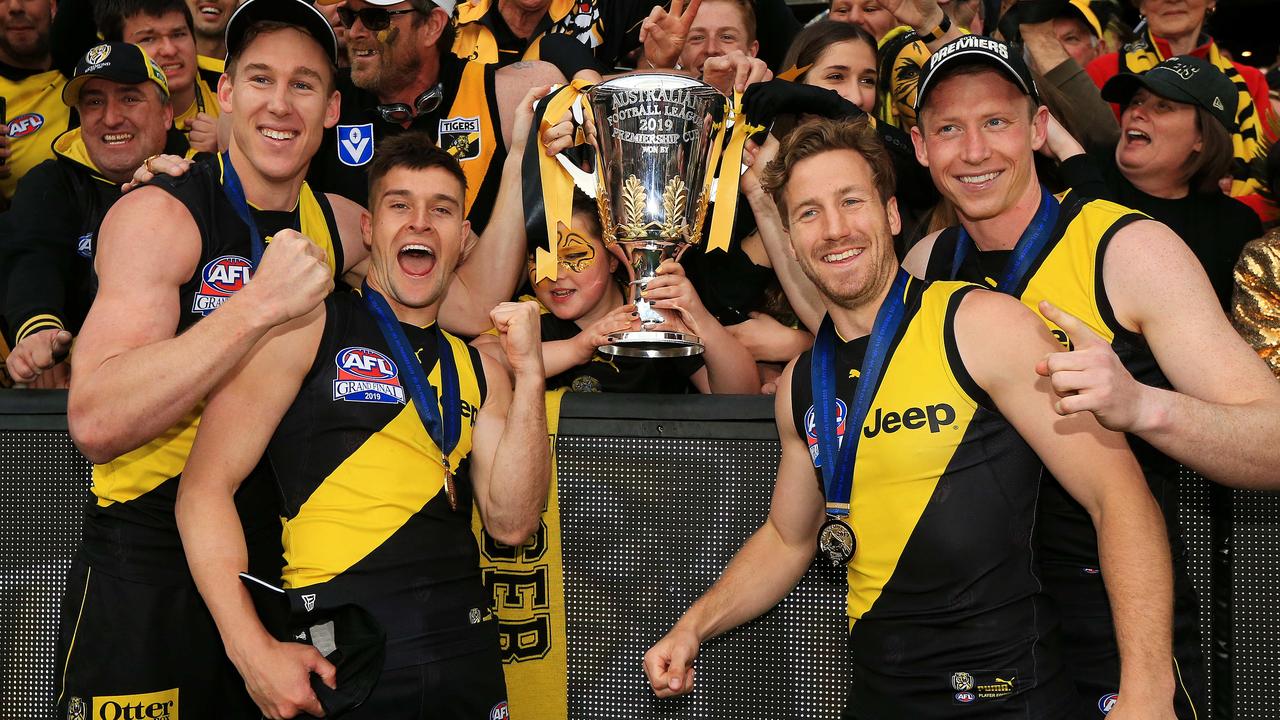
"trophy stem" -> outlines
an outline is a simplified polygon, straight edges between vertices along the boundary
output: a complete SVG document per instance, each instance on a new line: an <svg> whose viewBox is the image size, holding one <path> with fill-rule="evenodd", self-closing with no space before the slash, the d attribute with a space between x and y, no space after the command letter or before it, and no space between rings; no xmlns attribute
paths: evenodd
<svg viewBox="0 0 1280 720"><path fill-rule="evenodd" d="M688 243L658 238L617 240L615 247L621 252L628 271L631 303L635 305L644 330L611 334L608 338L610 343L599 348L602 353L619 356L651 358L682 357L700 354L705 350L699 338L689 333L659 328L669 320L640 294L656 276L659 266L667 259L678 259L688 247Z"/></svg>

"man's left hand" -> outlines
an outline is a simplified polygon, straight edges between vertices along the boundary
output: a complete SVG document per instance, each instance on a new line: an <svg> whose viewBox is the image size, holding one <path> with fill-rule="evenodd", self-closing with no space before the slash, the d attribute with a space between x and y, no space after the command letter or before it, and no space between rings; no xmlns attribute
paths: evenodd
<svg viewBox="0 0 1280 720"><path fill-rule="evenodd" d="M149 158L136 170L132 179L121 186L122 193L126 193L149 182L157 175L164 174L176 177L185 174L192 164L191 160L174 155L163 154Z"/></svg>
<svg viewBox="0 0 1280 720"><path fill-rule="evenodd" d="M207 113L201 112L187 124L188 139L190 146L197 151L214 153L219 152L218 135L218 120Z"/></svg>
<svg viewBox="0 0 1280 720"><path fill-rule="evenodd" d="M490 315L494 328L498 331L501 344L514 376L518 378L522 375L540 378L544 378L541 339L541 328L537 303L530 301L524 302L502 302L491 311Z"/></svg>
<svg viewBox="0 0 1280 720"><path fill-rule="evenodd" d="M1070 352L1050 354L1036 365L1037 373L1050 379L1055 393L1059 398L1054 404L1055 410L1063 416L1085 411L1092 412L1100 424L1110 430L1121 432L1137 432L1143 424L1146 400L1145 386L1134 379L1122 363L1110 344L1077 318L1043 300L1039 306L1042 315L1066 332L1071 344Z"/></svg>
<svg viewBox="0 0 1280 720"><path fill-rule="evenodd" d="M743 92L751 84L767 81L773 79L773 74L763 60L750 56L739 50L735 50L725 55L707 58L703 65L703 80L729 97L735 92Z"/></svg>

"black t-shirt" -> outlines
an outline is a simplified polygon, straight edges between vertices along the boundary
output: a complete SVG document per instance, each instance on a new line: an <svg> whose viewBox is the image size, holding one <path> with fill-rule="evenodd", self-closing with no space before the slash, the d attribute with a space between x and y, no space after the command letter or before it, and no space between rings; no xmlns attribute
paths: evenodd
<svg viewBox="0 0 1280 720"><path fill-rule="evenodd" d="M1077 156L1062 164L1063 180L1087 195L1102 195L1097 191L1090 193L1089 188L1098 186L1090 182L1087 165L1091 162L1101 176L1103 186L1109 194L1103 198L1144 213L1169 227L1184 240L1201 263L1224 309L1230 304L1233 288L1233 271L1244 245L1263 234L1260 220L1248 206L1219 192L1205 193L1193 192L1184 198L1168 199L1152 196L1138 189L1121 172L1112 153L1100 153L1088 156Z"/></svg>
<svg viewBox="0 0 1280 720"><path fill-rule="evenodd" d="M548 389L565 387L574 392L600 392L666 394L682 394L690 392L690 376L705 364L701 355L680 358L648 359L605 355L597 351L591 360L548 379L546 385ZM544 313L541 317L541 340L547 342L572 339L582 330L572 321L559 319L554 314Z"/></svg>

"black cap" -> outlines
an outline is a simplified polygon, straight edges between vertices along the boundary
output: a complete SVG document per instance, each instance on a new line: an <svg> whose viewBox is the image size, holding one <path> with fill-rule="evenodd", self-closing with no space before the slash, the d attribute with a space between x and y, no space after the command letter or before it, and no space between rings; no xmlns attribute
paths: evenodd
<svg viewBox="0 0 1280 720"><path fill-rule="evenodd" d="M282 590L247 573L240 573L241 581L249 592L260 619L268 632L281 642L296 642L310 645L336 667L336 689L327 687L314 673L310 679L312 687L327 717L336 717L359 705L368 697L381 675L385 661L386 637L384 629L371 613L358 605L344 604L334 607L316 607L315 594L310 594L306 588Z"/></svg>
<svg viewBox="0 0 1280 720"><path fill-rule="evenodd" d="M137 84L154 81L168 98L169 92L166 77L160 67L146 55L139 46L121 42L110 42L94 46L77 63L72 78L63 88L62 101L69 107L75 106L82 86L91 79L100 78L123 84Z"/></svg>
<svg viewBox="0 0 1280 720"><path fill-rule="evenodd" d="M324 50L331 63L336 65L338 60L338 44L336 36L328 21L311 3L304 0L247 0L233 12L226 28L226 45L229 57L241 48L244 36L249 27L259 21L275 21L292 25L314 37Z"/></svg>
<svg viewBox="0 0 1280 720"><path fill-rule="evenodd" d="M972 64L986 64L1000 71L1024 93L1039 103L1038 92L1029 70L1020 53L1006 43L985 36L964 35L946 44L932 54L926 63L917 87L916 112L920 112L928 93L944 74L958 67Z"/></svg>
<svg viewBox="0 0 1280 720"><path fill-rule="evenodd" d="M1203 108L1216 118L1229 132L1235 132L1239 93L1233 82L1215 66L1201 59L1189 56L1175 56L1164 61L1142 74L1122 73L1111 77L1102 88L1102 97L1109 102L1127 105L1139 88L1145 88L1164 99L1195 105Z"/></svg>

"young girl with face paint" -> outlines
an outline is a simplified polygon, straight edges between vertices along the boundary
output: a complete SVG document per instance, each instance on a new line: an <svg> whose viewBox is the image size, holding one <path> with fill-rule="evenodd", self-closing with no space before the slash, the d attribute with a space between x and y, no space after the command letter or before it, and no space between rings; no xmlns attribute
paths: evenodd
<svg viewBox="0 0 1280 720"><path fill-rule="evenodd" d="M601 231L594 203L583 198L576 198L571 228L561 225L557 242L558 263L556 280L544 280L533 285L538 300L548 311L542 315L543 354L548 388L565 387L578 392L684 393L691 382L701 392L732 393L757 393L759 386L755 365L748 351L714 319L702 304L679 262L667 261L645 291L645 298L677 325L699 337L705 346L704 354L685 358L645 359L606 355L598 351L611 333L641 329L635 306L627 303L627 288L618 277L620 258L600 240Z"/></svg>

